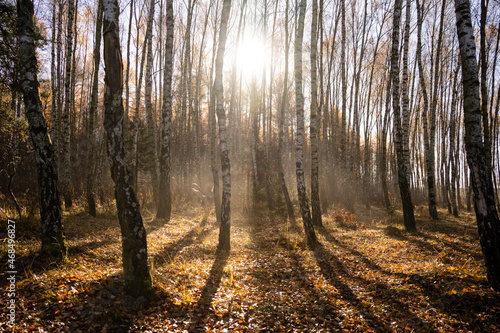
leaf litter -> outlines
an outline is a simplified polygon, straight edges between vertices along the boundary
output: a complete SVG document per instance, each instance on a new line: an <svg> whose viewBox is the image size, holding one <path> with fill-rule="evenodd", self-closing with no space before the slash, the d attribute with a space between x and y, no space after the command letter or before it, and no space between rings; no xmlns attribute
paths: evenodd
<svg viewBox="0 0 500 333"><path fill-rule="evenodd" d="M37 254L39 243L28 238L20 238L17 245L19 270L16 294L16 332L249 332L262 331L285 332L485 332L500 331L500 297L488 285L476 230L471 214L458 219L448 215L436 223L420 216L418 233L406 233L399 223L374 210L356 215L343 211L323 215L325 227L317 230L320 245L314 250L307 249L300 224L291 224L275 216L233 214L232 247L229 255L216 254L218 229L214 220L203 226L199 216L187 217L175 216L167 223L145 219L148 232L148 252L154 283L154 294L151 299L130 297L124 294L121 276L121 243L118 221L111 215L102 215L94 219L83 212L65 216L70 259L67 263L47 264ZM0 301L5 305L8 300L6 278L1 279ZM4 320L0 325L2 332L11 330ZM2 272L6 272L6 256L4 252ZM4 306L2 310L4 319L8 310Z"/></svg>

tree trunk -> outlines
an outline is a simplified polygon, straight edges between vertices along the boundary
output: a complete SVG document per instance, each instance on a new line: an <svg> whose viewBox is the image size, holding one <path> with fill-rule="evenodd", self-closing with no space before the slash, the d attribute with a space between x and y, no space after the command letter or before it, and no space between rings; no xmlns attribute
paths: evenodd
<svg viewBox="0 0 500 333"><path fill-rule="evenodd" d="M311 68L311 85L310 128L311 154L311 196L312 218L313 226L322 227L322 220L319 193L319 186L318 137L318 129L319 125L318 112L317 70L317 36L318 2L317 0L313 0L312 9L311 38L311 50L310 54Z"/></svg>
<svg viewBox="0 0 500 333"><path fill-rule="evenodd" d="M283 160L282 162L283 147L284 125L285 112L288 99L288 77L289 55L289 43L288 20L289 1L286 0L285 21L285 64L283 84L283 89L282 100L278 122L279 131L277 159L278 169L278 174L280 181L281 187L287 208L288 217L293 224L295 221L294 210L287 187L284 175Z"/></svg>
<svg viewBox="0 0 500 333"><path fill-rule="evenodd" d="M94 172L94 155L95 127L94 122L95 114L97 110L98 96L99 69L100 61L100 51L102 27L102 0L98 0L98 9L96 19L95 41L94 50L94 63L93 80L90 105L89 110L88 142L87 170L86 189L86 196L90 216L96 216L96 209L93 188Z"/></svg>
<svg viewBox="0 0 500 333"><path fill-rule="evenodd" d="M126 62L127 70L126 68L125 87L125 107L124 122L123 126L126 131L128 130L129 114L129 86L130 64L130 46L132 27L132 20L134 13L135 9L134 4L134 0L131 0L130 5L129 27L127 41L127 49Z"/></svg>
<svg viewBox="0 0 500 333"><path fill-rule="evenodd" d="M60 152L61 130L62 106L62 84L61 71L62 61L61 57L63 44L62 39L62 32L63 28L62 24L63 2L62 0L58 0L58 11L57 26L58 28L56 42L57 46L56 53L56 83L55 87L56 91L56 115L52 130L54 134L51 138L53 145L54 153L55 151L56 164L60 165Z"/></svg>
<svg viewBox="0 0 500 333"><path fill-rule="evenodd" d="M171 152L170 148L171 134L172 104L172 84L173 62L174 19L173 12L173 0L166 0L166 18L167 26L165 48L164 78L163 89L163 103L161 113L161 145L160 168L159 200L156 218L170 220L171 212L171 197L170 180Z"/></svg>
<svg viewBox="0 0 500 333"><path fill-rule="evenodd" d="M70 145L71 131L70 127L71 119L71 107L70 105L72 96L71 95L71 64L73 36L73 22L75 11L74 4L74 0L68 0L68 20L67 24L66 47L65 89L64 90L65 97L63 117L63 129L62 138L63 142L62 147L62 188L65 204L65 208L68 209L72 207L71 188L71 176Z"/></svg>
<svg viewBox="0 0 500 333"><path fill-rule="evenodd" d="M359 193L360 185L360 174L362 161L361 158L360 135L360 121L359 110L360 100L359 102L361 72L364 66L364 56L366 47L365 43L366 33L366 26L368 6L368 1L365 0L364 5L363 23L362 30L359 60L357 62L357 70L355 70L354 79L354 85L353 116L354 138L353 143L354 145L353 150L353 177L354 182L353 184L356 192ZM363 194L357 196L364 199Z"/></svg>
<svg viewBox="0 0 500 333"><path fill-rule="evenodd" d="M422 5L419 4L419 0L417 0L417 47L416 54L419 71L419 80L421 88L423 101L422 120L423 125L424 147L424 152L427 176L428 202L429 215L435 220L438 219L437 209L436 194L434 175L434 169L432 165L431 148L429 138L428 123L427 116L429 108L427 90L425 82L424 69L422 62L422 44L421 40L423 17L423 10Z"/></svg>
<svg viewBox="0 0 500 333"><path fill-rule="evenodd" d="M481 75L480 87L481 97L481 109L483 130L484 142L484 147L486 155L486 160L489 164L491 169L492 164L491 163L492 159L491 154L491 141L489 127L488 99L487 80L487 70L488 66L486 46L487 13L488 9L489 0L481 0L481 11L480 34L480 53Z"/></svg>
<svg viewBox="0 0 500 333"><path fill-rule="evenodd" d="M200 163L200 145L199 143L200 127L201 104L201 90L203 58L203 54L204 50L205 40L209 18L213 2L210 2L205 18L203 32L200 47L199 55L196 78L195 99L195 105L193 119L194 143L194 148L195 168L196 180L197 184L201 186Z"/></svg>
<svg viewBox="0 0 500 333"><path fill-rule="evenodd" d="M375 47L373 53L373 60L372 65L370 71L370 75L368 88L367 105L366 117L369 118L371 114L370 112L371 108L371 99L373 82L374 72L376 66L379 46L385 22L386 22L387 15L384 15L382 22L381 21L379 32L378 31ZM370 202L372 194L370 187L371 187L370 181L371 175L371 167L370 163L371 159L370 152L371 148L370 145L365 142L365 149L364 154L365 158L364 179L364 198L365 204L367 209L370 209ZM365 133L365 139L369 141L368 118ZM386 209L391 204L386 202Z"/></svg>
<svg viewBox="0 0 500 333"><path fill-rule="evenodd" d="M151 33L148 34L148 32L153 30L149 28L149 20L148 20L145 37L143 43L141 60L139 69L136 65L136 76L139 72L139 77L136 77L135 105L134 123L133 140L133 157L132 159L133 179L135 190L138 191L138 174L139 164L138 166L139 154L138 146L139 138L139 130L140 116L141 96L142 84L144 73L144 67L147 53L147 49L148 37L151 37ZM139 52L139 45L137 47L137 55Z"/></svg>
<svg viewBox="0 0 500 333"><path fill-rule="evenodd" d="M304 28L304 21L306 9L306 0L301 0L299 7L299 13L298 24L296 29L294 57L295 75L296 108L297 120L296 150L297 154L296 167L297 186L298 196L301 213L303 219L304 229L309 247L314 248L317 244L317 239L312 222L306 190L304 173L303 160L305 139L304 120L304 99L302 89L302 48Z"/></svg>
<svg viewBox="0 0 500 333"><path fill-rule="evenodd" d="M65 260L67 256L67 248L62 223L61 205L59 196L57 167L54 151L48 135L46 123L43 114L42 106L39 94L39 85L37 71L37 62L35 44L35 33L33 23L33 4L31 0L19 0L17 4L18 11L19 59L23 97L32 141L35 153L38 176L42 238L41 252L43 256Z"/></svg>
<svg viewBox="0 0 500 333"><path fill-rule="evenodd" d="M192 68L191 57L191 33L192 19L195 2L196 1L190 0L187 3L187 22L184 37L185 44L182 70L181 87L181 104L179 130L179 136L181 148L180 163L182 171L180 172L181 183L184 188L188 187L187 179L189 166L187 153L188 131L188 106L192 105L189 99L191 99L191 72Z"/></svg>
<svg viewBox="0 0 500 333"><path fill-rule="evenodd" d="M401 13L401 0L395 0L392 39L391 64L392 90L393 100L394 128L394 139L397 158L398 180L403 208L404 222L406 230L411 231L416 230L413 207L410 189L408 164L405 160L405 143L408 139L408 134L404 127L401 117L400 103L399 56L399 41Z"/></svg>
<svg viewBox="0 0 500 333"><path fill-rule="evenodd" d="M464 102L465 145L467 153L467 160L471 173L472 183L475 199L474 203L479 235L483 253L485 257L488 279L495 291L500 291L500 222L495 204L494 191L490 166L487 161L481 125L481 113L479 89L479 83L474 36L474 30L472 24L469 0L455 0L455 5L457 32L459 41L462 66L462 78Z"/></svg>
<svg viewBox="0 0 500 333"><path fill-rule="evenodd" d="M155 204L158 204L158 178L156 162L157 159L154 138L154 124L152 98L152 83L153 79L152 75L153 57L153 38L152 38L154 14L155 14L155 1L151 0L150 4L146 34L147 44L146 66L145 79L145 95L146 117L147 123L146 146L151 147L151 151L148 151L149 158L148 159L149 162L147 166L149 173L150 173L153 193L153 200Z"/></svg>
<svg viewBox="0 0 500 333"><path fill-rule="evenodd" d="M123 68L121 56L119 33L119 8L117 0L103 0L103 28L106 94L104 102L105 110L104 126L107 138L107 148L112 178L115 183L115 194L119 221L121 226L123 271L127 292L135 296L148 295L152 289L152 279L148 265L146 232L139 209L139 204L132 183L132 175L127 166L123 135L123 119L124 111L122 98L123 86Z"/></svg>
<svg viewBox="0 0 500 333"><path fill-rule="evenodd" d="M216 143L217 135L216 124L215 107L216 103L215 96L215 88L213 84L213 73L215 65L214 65L216 54L217 31L216 24L218 17L218 3L217 1L214 19L214 26L212 54L212 61L211 72L209 81L211 85L210 94L209 114L208 117L210 148L210 159L213 181L213 194L216 219L217 223L221 224L221 204L219 178L219 174L216 159L217 154Z"/></svg>
<svg viewBox="0 0 500 333"><path fill-rule="evenodd" d="M228 252L230 249L230 223L231 185L230 164L228 147L227 145L226 116L224 108L223 71L224 56L228 25L231 6L231 0L224 0L221 16L219 43L217 51L214 86L215 92L216 108L219 126L219 139L221 154L222 179L223 183L221 210L221 220L219 238L218 250Z"/></svg>
<svg viewBox="0 0 500 333"><path fill-rule="evenodd" d="M56 135L57 119L57 101L56 97L57 93L56 88L56 78L57 80L56 71L56 55L55 51L56 37L56 9L57 7L55 1L52 7L52 21L51 44L51 111L50 134L51 139L54 146Z"/></svg>
<svg viewBox="0 0 500 333"><path fill-rule="evenodd" d="M346 22L345 4L346 0L341 0L341 57L340 61L341 65L342 96L342 110L341 108L342 115L340 133L340 155L341 173L344 183L347 176L346 149L346 134L347 94L347 85L346 62Z"/></svg>
<svg viewBox="0 0 500 333"><path fill-rule="evenodd" d="M390 200L387 181L387 131L389 122L391 94L390 95L392 84L390 78L387 83L386 96L385 113L382 126L381 140L381 144L380 149L381 149L380 158L380 171L382 192L386 209L386 210L390 210L392 204Z"/></svg>

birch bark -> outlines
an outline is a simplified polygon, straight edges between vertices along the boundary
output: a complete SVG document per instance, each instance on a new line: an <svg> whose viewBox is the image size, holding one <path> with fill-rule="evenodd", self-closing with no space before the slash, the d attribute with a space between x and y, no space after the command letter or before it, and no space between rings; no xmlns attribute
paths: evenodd
<svg viewBox="0 0 500 333"><path fill-rule="evenodd" d="M104 101L105 111L104 124L107 140L107 148L112 178L115 184L115 196L122 237L122 251L123 273L127 292L135 296L148 295L152 289L152 279L148 265L146 232L139 209L139 205L132 182L132 174L127 166L123 133L123 124L124 110L122 97L123 89L123 68L121 54L119 32L119 8L117 0L103 0L103 31L104 47L105 81L106 87Z"/></svg>
<svg viewBox="0 0 500 333"><path fill-rule="evenodd" d="M39 92L39 85L37 71L37 62L35 44L35 33L33 23L33 4L31 0L19 0L17 4L18 15L19 51L20 77L26 114L28 121L31 138L35 152L38 177L42 237L41 254L50 258L67 259L67 248L61 220L62 216L58 185L58 175L55 154L48 135L46 123L43 113Z"/></svg>

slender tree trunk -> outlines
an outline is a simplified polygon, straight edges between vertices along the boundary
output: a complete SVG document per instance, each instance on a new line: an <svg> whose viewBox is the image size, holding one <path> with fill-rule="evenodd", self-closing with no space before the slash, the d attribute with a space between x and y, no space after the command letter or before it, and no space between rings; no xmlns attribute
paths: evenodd
<svg viewBox="0 0 500 333"><path fill-rule="evenodd" d="M340 61L341 65L342 96L342 109L341 111L342 115L340 132L340 158L342 173L342 177L345 182L346 172L346 134L347 136L346 130L347 98L347 85L346 62L346 21L345 4L346 0L341 0L341 57Z"/></svg>
<svg viewBox="0 0 500 333"><path fill-rule="evenodd" d="M322 220L319 193L319 167L318 154L318 129L319 125L318 116L318 102L317 79L317 54L318 4L318 0L312 0L312 12L311 35L311 50L310 54L311 68L311 104L310 109L311 117L310 121L311 159L311 196L312 218L313 226L322 227Z"/></svg>
<svg viewBox="0 0 500 333"><path fill-rule="evenodd" d="M60 151L61 131L62 105L62 84L61 71L62 61L61 57L63 44L62 41L62 32L63 28L62 23L63 4L62 0L58 0L58 8L57 29L58 27L56 45L57 43L56 56L56 115L55 120L53 124L53 130L55 136L51 137L56 158L56 164L60 165Z"/></svg>
<svg viewBox="0 0 500 333"><path fill-rule="evenodd" d="M215 95L215 88L213 84L213 73L215 65L214 64L217 50L216 45L217 39L216 28L214 28L213 41L213 48L211 72L209 81L211 85L210 94L209 114L208 118L209 126L210 154L212 174L214 184L213 187L213 194L216 218L217 223L221 224L221 200L220 195L219 174L216 160L217 152L216 145L217 137L215 109L216 102ZM218 14L218 2L217 2L214 20L216 23ZM214 27L217 25L214 22Z"/></svg>
<svg viewBox="0 0 500 333"><path fill-rule="evenodd" d="M56 86L56 82L57 78L56 73L56 55L55 51L56 37L56 3L55 0L52 9L52 21L51 44L51 112L50 135L53 144L55 143L56 137L57 118L57 102L56 95L57 97Z"/></svg>
<svg viewBox="0 0 500 333"><path fill-rule="evenodd" d="M147 129L146 140L147 147L152 147L150 155L148 167L151 179L153 194L153 200L155 204L158 204L158 176L156 166L156 162L157 158L156 153L154 135L154 121L153 116L152 93L152 85L153 77L152 73L153 61L153 40L152 35L155 10L155 0L150 0L149 14L146 33L147 45L145 84L145 101L146 111Z"/></svg>
<svg viewBox="0 0 500 333"><path fill-rule="evenodd" d="M393 100L394 128L394 139L397 157L398 180L403 207L403 211L405 228L409 231L413 231L416 229L414 215L413 206L410 189L408 164L405 161L405 152L404 148L405 142L408 138L407 133L404 129L401 117L400 103L399 70L399 46L401 11L401 0L395 0L394 11L392 39L391 64L392 90Z"/></svg>
<svg viewBox="0 0 500 333"><path fill-rule="evenodd" d="M132 175L127 166L123 134L123 119L124 111L122 98L123 88L123 69L120 46L119 31L119 8L117 0L103 0L103 32L104 46L105 80L106 89L104 105L105 111L104 125L107 138L107 148L112 178L115 183L115 193L118 215L122 236L122 251L123 271L127 292L135 296L149 295L152 289L152 279L148 265L146 232L139 209L139 204L132 183Z"/></svg>
<svg viewBox="0 0 500 333"><path fill-rule="evenodd" d="M138 191L138 171L139 167L138 163L139 157L138 143L139 139L140 109L141 103L141 96L142 84L144 73L144 68L147 52L147 45L148 41L151 36L152 29L149 28L149 19L147 25L142 50L142 54L141 58L140 67L136 69L136 75L138 71L140 75L136 79L135 104L133 144L133 172L133 178L135 190Z"/></svg>
<svg viewBox="0 0 500 333"><path fill-rule="evenodd" d="M20 76L24 102L32 141L35 153L38 177L42 238L41 252L43 256L65 260L67 256L67 248L61 220L62 216L58 185L58 178L56 162L54 151L48 135L46 123L39 94L39 85L37 71L37 62L35 44L35 32L33 24L33 4L31 0L18 0L17 5L18 19Z"/></svg>
<svg viewBox="0 0 500 333"><path fill-rule="evenodd" d="M230 237L231 217L230 213L231 195L231 181L229 153L227 143L226 116L224 108L223 70L224 56L228 25L231 6L231 0L224 0L222 9L219 39L219 43L217 53L215 72L215 78L214 85L217 108L216 108L219 126L219 139L221 154L221 161L223 188L222 194L221 219L219 238L218 251L230 251Z"/></svg>
<svg viewBox="0 0 500 333"><path fill-rule="evenodd" d="M287 208L287 214L289 219L293 224L295 221L295 217L294 210L287 187L284 175L284 171L282 158L283 150L284 124L285 112L288 100L288 78L289 56L289 43L288 20L289 0L286 0L285 19L285 63L283 87L282 101L278 121L279 132L278 135L278 148L277 157L278 171L281 187Z"/></svg>
<svg viewBox="0 0 500 333"><path fill-rule="evenodd" d="M411 0L406 1L405 25L404 29L403 52L402 84L401 86L402 104L402 125L403 137L402 135L403 161L407 174L408 181L410 181L410 157L409 142L410 120L409 91L408 66L409 41L410 37L411 7Z"/></svg>
<svg viewBox="0 0 500 333"><path fill-rule="evenodd" d="M487 162L481 125L481 114L478 71L474 38L474 31L471 18L470 5L469 0L455 0L455 6L456 20L462 66L462 78L464 102L465 143L468 164L471 171L472 185L475 198L475 210L482 249L485 257L488 279L495 291L500 291L500 223L496 207L490 166Z"/></svg>
<svg viewBox="0 0 500 333"><path fill-rule="evenodd" d="M371 159L370 154L370 145L366 143L367 137L369 141L369 135L368 126L367 124L365 132L365 149L364 154L365 158L364 189L365 194L364 195L365 204L367 209L370 209L370 201L372 194L370 188L371 168L370 164ZM382 33L387 16L385 14L381 23L373 53L373 58L372 65L370 71L370 75L368 87L367 106L366 117L369 118L371 114L370 112L371 108L371 99L373 82L374 72L376 66L376 62L378 54L379 45L381 40ZM388 204L391 204L386 202L386 208L388 208ZM368 124L368 118L366 123Z"/></svg>
<svg viewBox="0 0 500 333"><path fill-rule="evenodd" d="M182 70L181 99L180 121L179 128L181 151L180 162L182 169L180 176L183 187L187 187L187 173L189 165L187 153L188 131L188 107L192 104L189 100L191 97L191 82L190 80L192 68L191 57L191 35L192 19L195 2L194 0L189 0L187 3L187 22L184 37L184 43L185 41L183 64Z"/></svg>
<svg viewBox="0 0 500 333"><path fill-rule="evenodd" d="M457 115L457 110L456 106L458 102L458 92L457 83L458 73L460 68L460 64L456 70L454 74L452 93L452 102L450 116L450 140L449 155L449 159L451 166L451 198L452 212L455 217L459 216L457 201L457 187L456 189L458 171L457 170L457 163L456 136L457 138L456 129L456 125L460 118Z"/></svg>
<svg viewBox="0 0 500 333"><path fill-rule="evenodd" d="M432 167L431 146L430 146L427 115L429 107L428 102L427 88L426 88L424 67L422 61L422 44L421 40L423 17L423 5L417 0L417 47L416 54L419 71L419 82L421 87L423 102L422 118L424 141L424 150L427 178L428 200L428 207L430 216L435 220L438 219L437 208L435 183L434 178L434 168Z"/></svg>
<svg viewBox="0 0 500 333"><path fill-rule="evenodd" d="M483 130L484 142L484 148L485 150L487 163L489 163L491 169L491 163L492 159L491 155L492 149L490 134L489 116L488 107L487 73L488 66L486 46L487 13L488 9L489 0L481 0L481 13L480 36L480 53L481 75L480 87L481 97L481 109Z"/></svg>
<svg viewBox="0 0 500 333"><path fill-rule="evenodd" d="M130 63L130 46L132 27L132 17L133 19L135 9L134 4L135 4L134 0L131 0L130 5L130 9L129 24L127 42L126 66L127 67L126 71L125 84L125 107L124 122L123 126L126 131L128 130L129 114L129 109L130 105L129 100L129 85Z"/></svg>
<svg viewBox="0 0 500 333"><path fill-rule="evenodd" d="M360 133L360 124L359 107L360 103L359 99L360 89L360 83L361 73L364 66L364 58L366 46L365 44L366 32L366 26L368 6L368 1L365 0L364 5L363 23L362 30L359 61L357 61L358 65L354 75L353 121L354 135L353 146L353 168L354 188L359 190L361 185L360 178L360 173L362 161L361 160ZM363 195L358 195L358 197L363 197Z"/></svg>
<svg viewBox="0 0 500 333"><path fill-rule="evenodd" d="M304 175L303 160L305 139L304 120L304 99L302 89L302 48L304 28L304 21L306 9L306 0L301 0L299 7L299 15L295 38L294 62L295 70L295 83L296 105L297 122L296 149L297 154L296 167L297 186L298 196L301 213L303 219L304 229L309 247L314 248L317 244L317 240L312 221L308 203Z"/></svg>
<svg viewBox="0 0 500 333"><path fill-rule="evenodd" d="M163 92L163 100L161 114L161 140L160 171L159 199L156 217L170 221L171 211L170 167L171 165L171 149L170 145L171 139L172 100L172 84L173 62L174 19L173 12L173 0L166 0L166 24L167 28L166 32L165 53Z"/></svg>
<svg viewBox="0 0 500 333"><path fill-rule="evenodd" d="M197 72L196 77L195 100L195 105L193 119L194 143L194 148L195 170L197 184L201 186L200 163L200 146L199 142L200 128L200 121L199 121L201 113L201 89L203 58L205 40L209 18L213 2L210 2L207 11L204 22L204 25L198 61Z"/></svg>
<svg viewBox="0 0 500 333"><path fill-rule="evenodd" d="M68 0L68 16L66 42L65 85L64 92L65 96L63 118L63 132L62 136L63 140L62 153L63 157L62 180L62 188L65 204L65 208L68 209L72 207L71 188L71 175L70 146L71 130L70 126L71 120L71 107L70 105L72 96L71 95L71 62L73 43L73 22L75 11L74 4L74 0Z"/></svg>
<svg viewBox="0 0 500 333"><path fill-rule="evenodd" d="M94 143L96 135L95 134L96 129L94 123L95 114L97 110L98 96L99 69L100 59L100 53L102 22L102 0L98 0L98 7L96 19L95 41L94 50L94 61L93 80L90 105L89 110L88 142L87 168L86 191L86 197L90 216L96 216L96 209L93 188L94 172Z"/></svg>
<svg viewBox="0 0 500 333"><path fill-rule="evenodd" d="M392 204L390 200L388 187L387 180L387 133L389 121L390 114L391 88L392 86L391 79L389 78L386 91L386 96L385 113L382 126L381 140L381 144L380 169L382 192L386 209L390 210Z"/></svg>

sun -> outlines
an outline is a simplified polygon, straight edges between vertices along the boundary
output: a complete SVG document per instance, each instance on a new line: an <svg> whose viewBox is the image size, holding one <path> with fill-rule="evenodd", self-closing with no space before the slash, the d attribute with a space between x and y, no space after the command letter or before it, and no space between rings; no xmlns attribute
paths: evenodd
<svg viewBox="0 0 500 333"><path fill-rule="evenodd" d="M242 72L243 77L247 80L251 80L258 77L262 74L264 68L267 64L267 53L265 45L262 40L252 37L248 37L241 41L237 51L237 62L239 70Z"/></svg>

